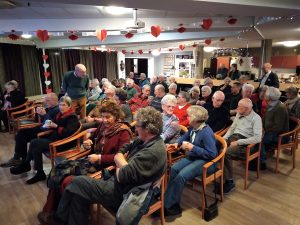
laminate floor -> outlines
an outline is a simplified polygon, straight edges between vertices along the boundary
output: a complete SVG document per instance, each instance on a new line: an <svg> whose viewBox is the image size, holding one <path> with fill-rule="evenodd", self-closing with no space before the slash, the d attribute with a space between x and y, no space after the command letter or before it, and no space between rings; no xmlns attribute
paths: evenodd
<svg viewBox="0 0 300 225"><path fill-rule="evenodd" d="M248 190L243 190L243 178L244 170L243 164L237 162L234 164L236 185L236 190L226 196L224 202L219 203L219 216L210 222L211 225L252 225L256 224L263 225L300 225L300 158L298 153L297 158L296 169L292 170L291 156L287 153L284 153L280 162L280 173L276 175L273 171L275 159L268 159L268 170L262 172L260 177L257 181L254 172L250 172L249 178L249 186ZM32 171L26 174L15 176L10 175L8 168L0 168L0 225L35 225L39 223L36 217L38 212L41 210L46 199L47 191L46 182L42 182L32 185L26 185L24 182L33 175ZM183 225L191 225L208 224L201 217L201 211L198 209L201 204L201 194L190 189L191 188L185 188L182 198L183 216L174 220L171 217L166 219L166 224ZM6 161L12 156L14 147L14 140L13 135L0 133L0 162ZM111 225L115 224L114 218L107 212L103 209L99 223L95 218L91 224ZM150 217L142 220L139 224L148 225L155 225L160 224L159 219ZM50 164L48 159L44 159L46 173L50 172ZM211 191L209 196L213 196ZM95 212L92 217L96 217ZM211 202L213 198L209 198Z"/></svg>

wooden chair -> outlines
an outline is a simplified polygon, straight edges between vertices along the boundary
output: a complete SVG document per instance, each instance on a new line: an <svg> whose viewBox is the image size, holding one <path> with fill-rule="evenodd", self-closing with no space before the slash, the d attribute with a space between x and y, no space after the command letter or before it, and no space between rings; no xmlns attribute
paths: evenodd
<svg viewBox="0 0 300 225"><path fill-rule="evenodd" d="M276 157L276 162L275 173L278 173L279 171L278 166L279 168L279 158L281 150L287 149L291 151L292 158L293 162L293 170L295 167L295 160L296 162L295 156L296 150L298 147L298 136L300 128L300 120L294 117L290 117L289 119L290 131L279 135L276 149L277 150ZM286 144L286 142L284 142L284 138L289 138L289 140Z"/></svg>
<svg viewBox="0 0 300 225"><path fill-rule="evenodd" d="M22 113L26 112L27 115L25 116L18 117L16 118L16 122L14 125L14 133L21 129L31 128L39 126L43 125L42 124L40 121L36 121L35 114L36 116L35 107L36 106L32 106L28 108L17 112L18 113L22 114ZM12 113L12 116L14 116L14 113Z"/></svg>
<svg viewBox="0 0 300 225"><path fill-rule="evenodd" d="M82 126L81 122L80 125L78 129L70 136L61 140L55 141L50 143L49 146L50 155L49 156L46 154L47 158L48 156L50 158L52 167L54 166L55 162L55 158L59 156L62 156L64 151L58 152L57 149L58 146L64 145L71 142L71 141L68 140L72 138L76 135L81 131ZM53 131L54 130L49 130L47 131L41 132L37 134L37 137L40 138L46 137L52 133ZM78 141L76 145L75 149L78 150L76 147L77 147ZM72 141L78 140L76 139L72 139ZM78 151L73 151L76 152ZM67 153L66 154L67 156Z"/></svg>
<svg viewBox="0 0 300 225"><path fill-rule="evenodd" d="M227 123L224 128L214 133L222 137L223 136L224 136L229 129L233 122L231 119L227 122Z"/></svg>

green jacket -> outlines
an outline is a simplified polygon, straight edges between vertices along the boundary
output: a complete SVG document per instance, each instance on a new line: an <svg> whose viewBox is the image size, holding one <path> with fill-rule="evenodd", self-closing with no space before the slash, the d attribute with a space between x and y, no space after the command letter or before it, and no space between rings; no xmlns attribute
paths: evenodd
<svg viewBox="0 0 300 225"><path fill-rule="evenodd" d="M84 78L77 77L74 75L74 71L69 71L67 72L66 72L63 78L63 89L68 95L71 99L79 99L86 96L87 95L87 91L89 87L89 78L87 74Z"/></svg>

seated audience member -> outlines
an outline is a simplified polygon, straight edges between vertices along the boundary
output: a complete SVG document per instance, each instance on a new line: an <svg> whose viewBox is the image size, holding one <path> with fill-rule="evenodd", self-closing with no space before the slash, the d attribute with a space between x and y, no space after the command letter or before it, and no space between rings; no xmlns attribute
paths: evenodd
<svg viewBox="0 0 300 225"><path fill-rule="evenodd" d="M175 85L176 83L176 96L180 91L179 85L178 85L174 76L171 76L168 78L169 86L174 83Z"/></svg>
<svg viewBox="0 0 300 225"><path fill-rule="evenodd" d="M14 155L11 159L6 162L1 164L0 166L5 167L10 167L18 165L21 163L21 160L25 161L27 154L27 143L31 141L32 139L37 138L37 134L45 130L43 127L37 126L39 127L28 128L24 129L20 129L17 133L15 139L15 151ZM36 112L41 122L43 123L47 120L51 120L53 121L56 116L59 112L58 101L57 95L54 93L50 93L46 95L44 99L45 103L45 107L37 107Z"/></svg>
<svg viewBox="0 0 300 225"><path fill-rule="evenodd" d="M149 85L150 83L147 78L146 74L145 73L141 73L140 75L139 86L141 90L145 84L146 86L146 84Z"/></svg>
<svg viewBox="0 0 300 225"><path fill-rule="evenodd" d="M168 86L165 80L165 76L161 74L161 75L158 76L158 82L156 83L163 85L165 89L165 93L168 93Z"/></svg>
<svg viewBox="0 0 300 225"><path fill-rule="evenodd" d="M91 89L88 95L88 100L91 104L91 102L95 102L99 97L99 96L102 91L99 86L99 82L98 79L92 79L91 82Z"/></svg>
<svg viewBox="0 0 300 225"><path fill-rule="evenodd" d="M66 187L59 204L58 209L55 214L39 213L38 218L42 224L49 224L49 222L62 222L69 225L78 225L87 224L90 211L90 205L96 203L101 203L104 207L116 212L121 204L126 193L133 188L151 182L153 183L160 179L165 172L167 163L166 152L164 142L160 136L163 124L161 114L157 111L150 107L139 109L136 117L137 121L136 129L138 133L138 138L130 144L120 149L119 153L115 155L114 159L116 166L116 171L115 175L106 180L102 179L94 179L87 176L78 176L74 178L70 185Z"/></svg>
<svg viewBox="0 0 300 225"><path fill-rule="evenodd" d="M296 117L300 119L300 98L298 94L298 88L294 86L290 86L292 87L289 87L285 90L287 98L287 99L284 103L288 111L289 116L291 116Z"/></svg>
<svg viewBox="0 0 300 225"><path fill-rule="evenodd" d="M151 77L150 82L150 87L151 89L150 96L154 96L154 93L155 87L158 83L158 79L157 76L155 76L155 75Z"/></svg>
<svg viewBox="0 0 300 225"><path fill-rule="evenodd" d="M197 101L199 100L200 92L200 88L197 86L193 86L190 90L190 98L189 103L192 105L196 105Z"/></svg>
<svg viewBox="0 0 300 225"><path fill-rule="evenodd" d="M104 78L101 80L105 79L102 83L102 92L100 93L98 98L97 99L97 100L102 99L106 97L105 92L108 87L113 86L106 78Z"/></svg>
<svg viewBox="0 0 300 225"><path fill-rule="evenodd" d="M24 96L24 95L18 88L18 83L15 81L14 80L7 82L5 85L5 90L3 100L3 106L0 111L0 121L3 121L4 127L5 125L5 130L1 132L8 132L9 130L9 126L6 109L13 108L21 105L27 101L27 100Z"/></svg>
<svg viewBox="0 0 300 225"><path fill-rule="evenodd" d="M161 101L162 99L165 95L165 89L163 85L159 84L157 86L156 84L155 91L155 96L151 101L150 106L154 107L157 110L161 112L162 112Z"/></svg>
<svg viewBox="0 0 300 225"><path fill-rule="evenodd" d="M266 151L273 151L272 147L277 144L278 136L279 134L284 133L289 131L289 119L288 112L284 104L279 100L281 93L279 89L273 87L269 87L265 94L265 97L267 101L267 109L264 116L263 121L264 135L262 143L261 154L261 170L266 169Z"/></svg>
<svg viewBox="0 0 300 225"><path fill-rule="evenodd" d="M175 96L177 96L177 92L176 94L177 89L177 85L175 83L171 83L168 88L169 89L169 93L167 93Z"/></svg>
<svg viewBox="0 0 300 225"><path fill-rule="evenodd" d="M200 99L196 102L197 105L201 105L202 106L206 103L211 102L212 91L210 87L208 86L203 86L201 89L201 95Z"/></svg>
<svg viewBox="0 0 300 225"><path fill-rule="evenodd" d="M199 79L195 79L193 86L193 87L196 86L200 88L201 84L201 80Z"/></svg>
<svg viewBox="0 0 300 225"><path fill-rule="evenodd" d="M162 115L163 119L163 130L161 136L165 143L173 143L178 139L180 130L178 118L174 115L174 110L177 104L177 101L175 96L168 94L162 98L161 102L163 111Z"/></svg>
<svg viewBox="0 0 300 225"><path fill-rule="evenodd" d="M230 86L231 79L228 77L227 76L224 80L224 84L223 84L219 86L219 90L223 92L225 96L225 101L230 99L231 89L231 84Z"/></svg>
<svg viewBox="0 0 300 225"><path fill-rule="evenodd" d="M260 117L252 108L252 101L248 98L244 98L238 102L237 114L231 126L227 132L224 137L228 144L228 148L225 155L225 161L224 172L225 182L223 185L223 190L226 195L228 193L235 188L235 184L233 178L233 172L232 159L245 160L245 156L247 145L252 144L260 143L262 138L262 122Z"/></svg>
<svg viewBox="0 0 300 225"><path fill-rule="evenodd" d="M231 67L231 69L228 76L232 79L230 80L237 80L239 79L241 74L240 73L240 72L237 68L237 64L232 64Z"/></svg>
<svg viewBox="0 0 300 225"><path fill-rule="evenodd" d="M30 160L34 160L34 166L37 171L36 175L30 179L25 183L29 184L33 184L39 181L45 180L46 176L43 170L43 165L42 156L43 152L49 152L49 144L54 141L69 137L79 128L79 122L77 117L72 108L72 101L70 97L66 96L59 99L59 106L60 112L56 116L54 120L49 123L45 123L43 127L54 130L48 137L44 138L38 138L31 140L29 150L27 154L26 159L22 161L19 165L10 168L10 172L15 175L27 172L31 170Z"/></svg>
<svg viewBox="0 0 300 225"><path fill-rule="evenodd" d="M120 106L125 115L124 120L126 122L129 124L132 122L133 118L132 112L127 102L126 103L127 94L125 90L118 88L116 90L115 99L116 103Z"/></svg>
<svg viewBox="0 0 300 225"><path fill-rule="evenodd" d="M189 103L189 99L190 97L188 93L183 91L180 91L177 97L177 104L174 110L174 114L179 120L179 124L184 126L187 127L189 126L189 121L187 117L187 109L191 106Z"/></svg>
<svg viewBox="0 0 300 225"><path fill-rule="evenodd" d="M111 84L117 88L120 88L120 84L118 79L113 79L112 81L111 79Z"/></svg>
<svg viewBox="0 0 300 225"><path fill-rule="evenodd" d="M264 85L263 85L258 89L258 93L257 110L258 114L263 118L265 114L267 107L267 102L265 98L265 94L268 88L268 86Z"/></svg>
<svg viewBox="0 0 300 225"><path fill-rule="evenodd" d="M203 106L208 112L209 117L207 121L206 122L214 132L216 132L224 128L228 122L230 118L229 114L229 110L223 106L223 104L225 97L224 93L220 91L216 91L213 96L212 98L212 102L205 103Z"/></svg>
<svg viewBox="0 0 300 225"><path fill-rule="evenodd" d="M209 86L212 90L214 85L213 84L213 80L209 77L208 77L204 79L204 84L202 85L207 86Z"/></svg>
<svg viewBox="0 0 300 225"><path fill-rule="evenodd" d="M169 145L168 148L173 148L178 146L187 152L187 157L177 162L171 167L169 184L165 193L165 202L164 200L165 214L167 216L182 214L182 210L180 206L181 196L186 182L191 180L198 176L202 176L202 166L207 162L212 160L218 155L218 151L216 145L216 140L213 132L210 127L206 125L205 121L207 120L208 116L207 110L200 106L192 106L187 110L190 122L190 127L187 133L180 137L177 143Z"/></svg>
<svg viewBox="0 0 300 225"><path fill-rule="evenodd" d="M138 91L136 92L141 93L141 90L138 84L137 83L137 79L135 77L134 72L129 72L128 76L126 80L127 82L127 79L132 79L133 81L133 87Z"/></svg>
<svg viewBox="0 0 300 225"><path fill-rule="evenodd" d="M120 88L124 89L126 85L126 80L124 78L120 78L119 80L118 78L119 88Z"/></svg>
<svg viewBox="0 0 300 225"><path fill-rule="evenodd" d="M130 108L132 112L136 112L139 108L143 108L147 106L149 106L150 102L149 100L150 92L150 86L148 85L144 85L142 89L142 93L138 93L132 98L126 103L128 103Z"/></svg>
<svg viewBox="0 0 300 225"><path fill-rule="evenodd" d="M133 87L134 81L132 79L128 78L127 77L126 83L126 87L124 89L127 93L127 100L130 100L137 92L138 94L138 92L134 86Z"/></svg>
<svg viewBox="0 0 300 225"><path fill-rule="evenodd" d="M217 71L217 73L216 78L219 79L224 79L226 78L228 74L228 70L223 63L221 63Z"/></svg>
<svg viewBox="0 0 300 225"><path fill-rule="evenodd" d="M234 82L231 89L231 93L229 106L230 114L231 116L235 116L236 115L236 111L238 104L238 103L242 98L242 96L240 92L241 90L241 86L239 82L235 82L235 84Z"/></svg>
<svg viewBox="0 0 300 225"><path fill-rule="evenodd" d="M242 86L245 84L247 84L248 80L248 76L244 75L242 75L238 78L240 79L238 79Z"/></svg>
<svg viewBox="0 0 300 225"><path fill-rule="evenodd" d="M252 98L251 98L253 93L255 89L253 85L251 84L247 84L247 83L243 85L242 88L242 98L248 98L252 100ZM256 103L252 101L253 107L253 109L256 113L257 111L257 107Z"/></svg>

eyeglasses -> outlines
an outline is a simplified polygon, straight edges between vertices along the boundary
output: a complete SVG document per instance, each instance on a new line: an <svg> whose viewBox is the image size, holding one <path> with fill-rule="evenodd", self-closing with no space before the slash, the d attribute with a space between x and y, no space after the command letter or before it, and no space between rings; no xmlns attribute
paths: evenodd
<svg viewBox="0 0 300 225"><path fill-rule="evenodd" d="M165 107L174 109L176 106L172 105L164 105Z"/></svg>

